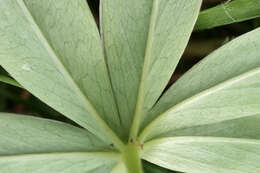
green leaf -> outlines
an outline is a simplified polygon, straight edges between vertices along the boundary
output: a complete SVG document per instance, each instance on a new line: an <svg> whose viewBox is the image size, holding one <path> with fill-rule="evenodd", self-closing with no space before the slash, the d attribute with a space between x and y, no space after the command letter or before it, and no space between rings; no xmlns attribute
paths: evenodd
<svg viewBox="0 0 260 173"><path fill-rule="evenodd" d="M103 39L109 68L111 76L113 87L116 92L116 97L119 104L119 112L123 117L126 129L130 129L132 123L131 137L135 138L138 132L139 127L143 120L147 118L145 112L152 107L163 91L185 48L199 12L201 0L142 0L144 1L136 0L127 1L117 0L102 0L102 13L101 22Z"/></svg>
<svg viewBox="0 0 260 173"><path fill-rule="evenodd" d="M107 155L103 153L56 153L52 154L41 154L22 156L6 156L0 157L0 169L1 173L47 173L45 172L52 173L72 173L70 172L77 173L110 173L110 171L115 164L115 161L111 155Z"/></svg>
<svg viewBox="0 0 260 173"><path fill-rule="evenodd" d="M178 138L166 138L155 140L150 142L145 145L145 150L143 156L144 159L153 163L164 167L170 169L172 169L184 172L203 173L242 173L246 172L255 173L259 173L260 171L259 162L260 164L260 140L234 139L225 138L195 137L180 137Z"/></svg>
<svg viewBox="0 0 260 173"><path fill-rule="evenodd" d="M121 137L125 135L121 127L120 117L118 115L104 59L103 52L98 31L88 6L84 0L63 0L57 1L49 0L45 1L37 0L4 0L0 2L0 45L0 61L2 66L21 84L32 93L43 101L108 142L111 138L117 147L121 147L122 143L112 131L111 128Z"/></svg>
<svg viewBox="0 0 260 173"><path fill-rule="evenodd" d="M58 152L64 152L97 151L104 151L109 149L109 143L105 143L97 138L86 130L82 129L60 122L49 120L20 115L0 113L0 134L1 138L0 143L0 155L27 154L41 153Z"/></svg>
<svg viewBox="0 0 260 173"><path fill-rule="evenodd" d="M170 88L150 113L151 120L155 118L144 130L140 138L142 140L148 140L155 137L174 136L178 130L187 129L193 127L219 123L226 121L234 120L233 123L242 118L254 116L256 121L260 111L260 97L257 96L260 94L260 58L259 49L260 43L259 39L260 33L260 28L253 31L232 41L207 57L187 73ZM245 128L251 129L251 125L253 120L249 118L248 123ZM259 131L255 131L252 135L259 136Z"/></svg>
<svg viewBox="0 0 260 173"><path fill-rule="evenodd" d="M195 26L195 30L199 30L208 29L219 26L243 21L255 18L260 17L260 1L258 0L235 0L230 2L224 3L215 7L205 10L200 13L199 17Z"/></svg>
<svg viewBox="0 0 260 173"><path fill-rule="evenodd" d="M260 125L259 127L260 121L260 114L256 114L258 115L246 116L248 117L238 118L234 119L216 123L206 125L202 125L180 129L174 131L169 134L169 136L209 136L222 137L239 138L256 139L260 139Z"/></svg>
<svg viewBox="0 0 260 173"><path fill-rule="evenodd" d="M0 75L0 82L1 82L11 85L21 88L23 88L20 84L11 78L3 75Z"/></svg>
<svg viewBox="0 0 260 173"><path fill-rule="evenodd" d="M0 173L35 173L36 171L40 173L47 172L53 173L62 172L62 173L69 172L74 172L78 173L87 172L102 172L100 171L93 171L101 169L105 172L109 172L108 168L112 167L116 162L117 158L117 154L113 152L104 152L111 150L108 144L103 142L87 131L64 123L27 116L0 113L0 134L1 138L0 143Z"/></svg>

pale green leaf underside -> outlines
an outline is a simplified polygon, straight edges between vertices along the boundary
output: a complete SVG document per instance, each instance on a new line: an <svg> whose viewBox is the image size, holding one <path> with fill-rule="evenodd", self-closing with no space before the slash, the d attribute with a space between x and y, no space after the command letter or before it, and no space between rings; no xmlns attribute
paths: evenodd
<svg viewBox="0 0 260 173"><path fill-rule="evenodd" d="M143 156L144 159L164 167L184 172L201 173L243 173L247 172L254 173L260 173L260 167L259 165L260 161L260 140L233 139L225 138L189 137L180 137L178 138L165 138L152 141L146 144L145 149Z"/></svg>
<svg viewBox="0 0 260 173"><path fill-rule="evenodd" d="M101 23L103 41L106 55L104 56L98 31L87 5L84 0L45 0L1 0L0 5L0 63L15 79L36 96L104 140L104 143L85 130L56 122L14 115L0 115L0 135L4 140L0 140L0 173L41 173L45 172L78 173L97 173L120 172L125 166L120 164L118 154L110 151L113 147L112 143L122 151L125 147L119 138L126 141L132 127L133 136L138 135L139 127L144 130L139 138L141 142L160 137L185 136L208 136L259 139L260 105L260 73L259 42L260 28L233 41L212 54L185 75L153 106L166 85L182 54L187 43L199 11L201 0L147 0L141 1L103 0L101 11L103 12ZM242 173L252 169L252 173L259 172L260 141L224 138L184 137L182 138L168 138L153 140L145 145L143 158L158 165L174 170L197 173L220 172ZM107 72L105 58L108 64L110 77Z"/></svg>
<svg viewBox="0 0 260 173"><path fill-rule="evenodd" d="M151 119L156 118L144 131L141 138L147 140L155 137L172 136L176 134L176 131L190 128L190 132L193 133L192 127L220 123L220 129L222 122L232 120L249 117L253 116L257 121L260 111L260 101L259 97L260 91L260 58L259 49L260 43L259 39L260 33L260 29L257 29L227 44L207 57L187 73L169 89L150 113ZM252 124L250 117L246 126ZM185 133L189 136L193 135ZM258 133L259 131L254 132Z"/></svg>
<svg viewBox="0 0 260 173"><path fill-rule="evenodd" d="M209 29L215 27L219 26L247 20L255 18L260 17L260 1L258 0L235 0L230 2L224 3L215 7L205 10L200 13L199 17L195 26L195 30Z"/></svg>
<svg viewBox="0 0 260 173"><path fill-rule="evenodd" d="M111 131L106 124L119 134L119 136L123 136L124 131L120 128L121 124L117 111L107 72L98 30L88 7L84 0L62 0L58 1L48 0L44 1L36 0L2 0L0 4L0 63L13 77L27 89L46 103L105 140L109 142L109 137L115 138Z"/></svg>
<svg viewBox="0 0 260 173"><path fill-rule="evenodd" d="M113 152L109 152L111 149L109 145L98 139L87 131L64 123L27 116L1 113L0 116L0 134L1 138L0 143L0 173L42 173L46 172L57 173L68 173L72 172L81 173L86 172L99 173L102 169L104 173L109 173L109 169L112 168L117 161L117 154Z"/></svg>
<svg viewBox="0 0 260 173"><path fill-rule="evenodd" d="M116 163L116 160L113 155L107 155L103 153L53 153L51 154L39 154L23 156L0 156L0 172L3 173L47 173L45 172L52 173L106 173L110 173L110 171Z"/></svg>
<svg viewBox="0 0 260 173"><path fill-rule="evenodd" d="M129 130L134 117L132 133L136 135L140 123L146 120L145 111L152 107L163 91L182 54L187 43L199 11L201 0L141 0L133 0L129 1L123 0L102 0L102 16L101 21L104 45L106 50L107 60L113 85L119 105L119 110L124 119L125 127Z"/></svg>
<svg viewBox="0 0 260 173"><path fill-rule="evenodd" d="M164 135L167 136L207 136L222 137L239 138L256 139L260 139L260 114L249 116L229 120L206 125L202 125L184 128L182 129L175 130L169 133L169 135Z"/></svg>
<svg viewBox="0 0 260 173"><path fill-rule="evenodd" d="M109 143L105 143L100 140L86 130L82 129L63 123L50 120L43 119L20 115L0 113L0 134L1 138L0 143L0 155L27 154L41 153L60 152L76 152L85 151L83 152L92 151L104 151L109 150Z"/></svg>

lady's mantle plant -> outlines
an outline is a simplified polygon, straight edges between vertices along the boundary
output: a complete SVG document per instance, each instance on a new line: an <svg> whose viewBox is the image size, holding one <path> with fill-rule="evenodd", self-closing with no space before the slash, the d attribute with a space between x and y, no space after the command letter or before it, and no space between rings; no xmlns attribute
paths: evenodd
<svg viewBox="0 0 260 173"><path fill-rule="evenodd" d="M84 0L0 0L0 63L19 83L36 96L83 127L84 129L58 122L18 115L0 114L0 173L7 173L125 173L143 173L141 161L143 159L168 169L190 173L238 173L245 172L260 173L260 39L260 29L255 30L232 41L210 55L192 69L179 80L160 98L163 91L185 48L199 12L201 0L102 0L101 5L100 35L89 9Z"/></svg>

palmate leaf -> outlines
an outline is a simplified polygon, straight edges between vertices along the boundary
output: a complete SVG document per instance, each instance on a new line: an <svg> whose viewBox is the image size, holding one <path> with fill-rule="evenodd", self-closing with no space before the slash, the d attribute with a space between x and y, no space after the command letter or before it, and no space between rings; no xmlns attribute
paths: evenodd
<svg viewBox="0 0 260 173"><path fill-rule="evenodd" d="M67 173L71 172L80 173L84 172L99 173L112 169L117 160L117 154L110 149L109 144L105 143L85 130L64 123L21 115L7 114L0 113L0 134L1 138L0 143L0 173L31 173L35 172L42 173L46 172L55 173L59 172L62 173Z"/></svg>
<svg viewBox="0 0 260 173"><path fill-rule="evenodd" d="M253 128L259 121L260 101L259 96L260 62L258 54L260 28L228 44L208 57L172 86L166 94L156 103L178 62L185 48L199 12L201 0L130 0L102 0L101 5L101 39L91 14L84 0L48 0L44 1L34 0L1 0L0 5L0 64L23 86L39 98L70 118L86 129L81 129L60 123L27 117L10 115L0 115L0 135L4 140L0 141L0 172L9 173L56 172L133 173L142 173L140 157L158 165L172 170L203 173L214 172L229 172L238 173L253 169L259 172L259 140L259 128ZM164 169L153 169L160 171L166 172ZM239 131L242 126L243 132Z"/></svg>
<svg viewBox="0 0 260 173"><path fill-rule="evenodd" d="M116 97L119 104L119 112L123 116L125 125L129 130L132 125L130 137L136 138L138 131L140 125L144 119L150 118L146 116L146 111L152 107L163 91L185 48L199 12L201 0L138 0L133 0L129 1L123 0L103 0L101 10L102 14L101 21L103 39L109 68L114 89L116 92Z"/></svg>
<svg viewBox="0 0 260 173"><path fill-rule="evenodd" d="M210 136L211 130L214 136L214 129L223 135L232 137L232 135L239 137L239 133L234 129L239 129L242 119L247 123L243 126L249 129L241 133L248 133L248 138L251 134L253 138L260 135L259 128L251 129L254 122L259 122L260 104L260 82L260 59L259 50L260 42L258 38L260 35L260 28L253 31L232 41L207 57L187 73L169 89L150 113L151 119L155 119L145 128L140 137L141 140L148 140L157 137L174 136L180 131L184 131L187 136L196 135L195 129L201 129L205 128ZM197 133L199 134L208 133L206 131ZM231 126L232 132L227 129ZM191 135L185 132L191 132ZM222 128L227 128L226 130Z"/></svg>
<svg viewBox="0 0 260 173"><path fill-rule="evenodd" d="M212 8L202 11L199 16L197 22L195 26L195 30L199 30L208 29L215 27L243 21L255 18L260 17L260 1L258 0L234 0L230 2L228 0L227 2Z"/></svg>
<svg viewBox="0 0 260 173"><path fill-rule="evenodd" d="M54 108L79 124L97 135L107 141L115 142L116 147L122 145L117 136L110 130L113 129L119 136L123 138L125 132L121 128L121 123L117 111L107 72L99 35L96 25L85 1L83 0L67 0L57 1L49 0L45 1L35 0L4 0L0 2L0 65L4 67L11 75L29 91Z"/></svg>
<svg viewBox="0 0 260 173"><path fill-rule="evenodd" d="M145 149L143 156L144 159L164 167L184 172L201 173L245 173L243 172L258 173L260 170L259 164L260 162L260 140L235 139L225 138L197 137L178 137L176 138L168 138L158 139L150 142L146 144Z"/></svg>

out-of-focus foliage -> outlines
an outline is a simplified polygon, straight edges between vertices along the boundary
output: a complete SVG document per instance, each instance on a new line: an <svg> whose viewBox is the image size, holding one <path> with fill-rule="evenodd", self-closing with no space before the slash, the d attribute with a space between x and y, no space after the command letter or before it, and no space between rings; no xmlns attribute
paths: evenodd
<svg viewBox="0 0 260 173"><path fill-rule="evenodd" d="M197 22L195 28L195 30L209 29L215 27L243 21L260 17L260 1L258 0L236 0L232 1L228 1L217 6L203 11L200 14Z"/></svg>

